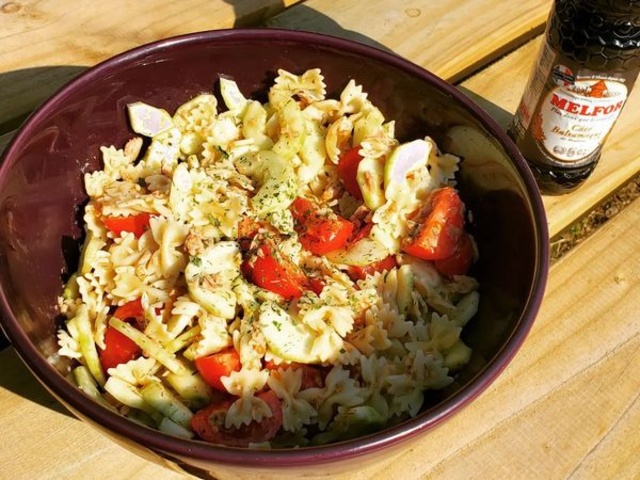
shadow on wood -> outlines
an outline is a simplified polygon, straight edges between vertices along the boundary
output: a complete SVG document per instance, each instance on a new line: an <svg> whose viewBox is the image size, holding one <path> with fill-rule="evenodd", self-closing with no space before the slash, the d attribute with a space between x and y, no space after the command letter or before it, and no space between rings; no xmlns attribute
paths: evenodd
<svg viewBox="0 0 640 480"><path fill-rule="evenodd" d="M13 348L6 348L0 352L0 389L4 389L16 395L59 413L68 416L72 418L76 418L46 390L24 364Z"/></svg>

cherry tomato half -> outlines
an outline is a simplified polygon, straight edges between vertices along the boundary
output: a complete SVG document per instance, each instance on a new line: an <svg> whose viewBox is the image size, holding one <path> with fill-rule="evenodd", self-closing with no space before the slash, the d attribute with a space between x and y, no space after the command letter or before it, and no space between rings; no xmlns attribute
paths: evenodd
<svg viewBox="0 0 640 480"><path fill-rule="evenodd" d="M347 273L351 279L355 281L364 279L369 275L371 275L377 272L381 272L388 271L399 266L398 265L395 255L389 255L389 256L379 261L363 266L350 266L347 271Z"/></svg>
<svg viewBox="0 0 640 480"><path fill-rule="evenodd" d="M125 363L136 358L141 354L141 350L139 346L125 335L120 332L113 327L108 326L106 330L104 339L105 349L99 351L99 357L102 367L105 372L110 368L114 368L120 364ZM114 312L113 316L124 321L128 321L137 328L141 327L144 317L141 299L136 299L118 307Z"/></svg>
<svg viewBox="0 0 640 480"><path fill-rule="evenodd" d="M138 299L130 301L120 306L119 305L112 315L121 320L126 320L131 319L135 320L139 328L142 324L144 319L144 313L141 298Z"/></svg>
<svg viewBox="0 0 640 480"><path fill-rule="evenodd" d="M409 216L409 220L417 225L402 242L402 250L412 256L426 260L437 260L449 257L454 254L464 230L464 215L465 209L464 204L455 190L449 186L433 191L425 204Z"/></svg>
<svg viewBox="0 0 640 480"><path fill-rule="evenodd" d="M136 358L141 354L141 349L136 343L113 327L108 326L105 332L104 342L105 346L104 350L99 350L99 357L102 368L105 372L109 369ZM141 327L143 320L143 310L140 298L118 307L112 315L123 321L128 321L137 328Z"/></svg>
<svg viewBox="0 0 640 480"><path fill-rule="evenodd" d="M238 428L225 428L224 423L227 412L234 399L229 399L214 403L197 412L192 418L191 425L196 434L203 440L213 443L236 447L246 447L251 443L258 443L267 441L274 437L282 425L283 415L281 401L273 391L259 392L256 396L266 402L273 414L269 417L265 417L259 422L254 421Z"/></svg>
<svg viewBox="0 0 640 480"><path fill-rule="evenodd" d="M221 351L208 356L197 358L195 361L195 365L198 371L203 378L209 385L218 390L226 393L227 391L222 382L220 377L228 376L234 371L240 371L241 365L239 354L232 346Z"/></svg>
<svg viewBox="0 0 640 480"><path fill-rule="evenodd" d="M307 288L307 280L305 275L300 268L278 251L275 245L271 245L263 244L243 262L241 268L243 273L248 280L260 287L283 296L287 301L292 300L300 297Z"/></svg>
<svg viewBox="0 0 640 480"><path fill-rule="evenodd" d="M125 363L136 358L140 355L141 351L139 346L126 336L113 327L109 326L106 330L104 339L105 349L99 352L99 357L102 368L105 372L110 368L114 368L121 364Z"/></svg>
<svg viewBox="0 0 640 480"><path fill-rule="evenodd" d="M461 275L466 275L473 262L474 251L471 237L465 232L461 237L457 247L452 255L443 259L434 261L435 268L441 273L448 276Z"/></svg>
<svg viewBox="0 0 640 480"><path fill-rule="evenodd" d="M357 146L348 151L341 156L338 161L337 170L341 180L345 188L350 195L359 200L364 199L359 185L357 179L358 166L363 157L359 154L360 146Z"/></svg>
<svg viewBox="0 0 640 480"><path fill-rule="evenodd" d="M121 236L123 232L130 232L134 234L134 236L138 238L144 234L149 228L149 222L151 215L147 213L142 213L123 217L103 217L103 223L105 224L106 228L117 236Z"/></svg>
<svg viewBox="0 0 640 480"><path fill-rule="evenodd" d="M301 197L295 199L290 208L294 218L296 231L299 235L300 242L304 248L315 255L322 255L341 248L345 246L352 234L354 227L353 223L336 214L329 208L323 209L309 200Z"/></svg>

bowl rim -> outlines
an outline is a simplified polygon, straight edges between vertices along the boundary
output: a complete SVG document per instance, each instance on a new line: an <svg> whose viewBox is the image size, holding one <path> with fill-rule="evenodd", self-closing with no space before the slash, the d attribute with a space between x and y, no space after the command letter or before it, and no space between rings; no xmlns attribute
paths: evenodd
<svg viewBox="0 0 640 480"><path fill-rule="evenodd" d="M76 88L122 65L127 65L155 52L178 45L230 41L266 41L280 43L294 42L321 48L343 50L370 60L386 64L420 79L441 90L473 115L486 130L492 134L513 162L520 176L534 215L539 218L534 245L540 256L540 261L533 273L534 280L520 325L498 351L492 361L447 400L447 405L439 404L406 421L377 433L327 445L302 447L295 449L267 450L245 449L214 445L199 441L180 439L138 424L97 404L71 385L40 353L22 330L10 307L5 291L0 288L1 325L6 335L25 364L45 387L76 413L119 435L130 439L142 446L180 458L192 458L202 461L230 465L247 465L247 458L251 459L251 468L278 467L297 467L311 462L316 465L345 460L401 443L429 430L463 408L489 387L516 354L528 334L537 315L545 290L549 266L548 231L545 211L537 185L522 155L505 131L479 106L450 83L409 60L378 48L328 34L272 28L234 28L189 33L158 40L128 50L106 59L84 71L61 87L27 117L0 157L0 181L5 175L25 138L30 136L35 126L48 112L66 99Z"/></svg>

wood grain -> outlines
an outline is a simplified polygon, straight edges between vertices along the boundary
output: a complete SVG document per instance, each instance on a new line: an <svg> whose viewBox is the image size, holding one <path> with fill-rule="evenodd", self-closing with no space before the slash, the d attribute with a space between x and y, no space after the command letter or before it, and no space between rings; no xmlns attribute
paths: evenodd
<svg viewBox="0 0 640 480"><path fill-rule="evenodd" d="M523 0L516 2L497 2L493 0L446 0L435 2L412 0L401 1L385 0L366 2L337 2L333 0L307 0L266 21L268 26L314 31L343 37L392 51L422 66L445 79L455 82L541 32L552 2L545 0ZM473 18L473 28L470 22Z"/></svg>
<svg viewBox="0 0 640 480"><path fill-rule="evenodd" d="M95 2L91 0L60 1L52 0L22 0L0 3L0 133L17 127L27 112L33 109L65 83L88 67L116 54L152 41L180 34L255 24L300 0L226 0L222 1L200 0L156 0L152 3L123 0L114 0L107 2Z"/></svg>
<svg viewBox="0 0 640 480"><path fill-rule="evenodd" d="M92 478L90 472L100 472L100 478L127 479L153 478L157 480L184 478L177 473L149 462L127 451L84 423L74 418L50 396L25 367L12 349L6 349L0 352L0 397L0 419L5 434L0 437L0 462L3 466L0 478L24 479L47 478L85 479Z"/></svg>
<svg viewBox="0 0 640 480"><path fill-rule="evenodd" d="M536 323L518 354L498 379L476 401L426 436L418 443L382 468L366 469L339 478L354 480L377 479L387 471L404 480L423 478L639 478L640 468L637 453L640 449L640 394L638 390L640 383L640 324L637 320L637 299L640 295L640 236L634 234L640 226L640 201L636 201L552 268L545 298ZM112 478L138 478L173 479L182 478L173 471L161 468L124 450L79 421L69 418L24 368L11 349L0 353L0 423L4 428L4 435L0 437L0 464L10 465L11 478L83 478L89 468ZM20 435L31 442L18 442Z"/></svg>
<svg viewBox="0 0 640 480"><path fill-rule="evenodd" d="M640 125L640 88L636 88L631 94L605 145L601 159L595 171L579 190L563 196L547 196L543 198L548 218L550 236L553 237L594 208L637 174L640 170L640 149L638 149L638 125ZM486 110L504 129L508 128L523 92L532 67L535 63L542 38L538 37L462 83L459 88Z"/></svg>

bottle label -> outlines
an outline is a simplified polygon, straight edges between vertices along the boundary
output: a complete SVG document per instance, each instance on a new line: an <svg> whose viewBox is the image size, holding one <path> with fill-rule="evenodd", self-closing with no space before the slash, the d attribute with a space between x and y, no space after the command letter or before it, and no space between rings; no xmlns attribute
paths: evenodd
<svg viewBox="0 0 640 480"><path fill-rule="evenodd" d="M557 165L579 166L590 161L594 153L600 149L621 111L627 98L628 92L625 85L615 80L595 79L576 79L569 68L563 65L556 65L551 74L557 86L547 92L531 124L531 135L555 160Z"/></svg>
<svg viewBox="0 0 640 480"><path fill-rule="evenodd" d="M542 47L510 129L512 136L525 157L532 163L550 168L557 167L565 169L584 167L598 160L602 147L622 110L638 74L638 69L617 72L594 71L564 56L545 41Z"/></svg>
<svg viewBox="0 0 640 480"><path fill-rule="evenodd" d="M544 42L539 54L537 61L533 65L528 86L523 95L520 105L516 114L516 121L519 123L523 133L529 126L531 122L534 110L538 101L542 96L545 88L545 84L551 72L556 56L548 42Z"/></svg>

